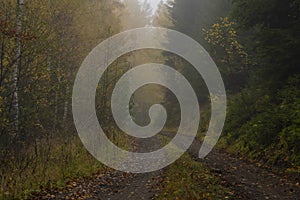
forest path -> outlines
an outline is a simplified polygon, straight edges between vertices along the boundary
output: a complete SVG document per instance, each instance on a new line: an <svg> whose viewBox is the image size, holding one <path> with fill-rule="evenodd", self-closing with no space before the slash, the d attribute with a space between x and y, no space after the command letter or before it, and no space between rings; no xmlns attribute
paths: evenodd
<svg viewBox="0 0 300 200"><path fill-rule="evenodd" d="M198 159L198 154L201 144L198 140L195 140L187 152L196 160L205 164L209 168L211 173L222 180L222 185L229 188L235 195L235 199L255 200L274 199L282 200L287 199L296 200L300 200L300 176L293 177L273 168L262 166L257 163L251 163L241 158L237 158L225 152L215 149L203 160ZM95 175L94 177L75 180L67 184L66 189L55 191L46 191L46 194L40 194L33 199L90 199L113 200L127 199L136 200L150 200L155 198L159 193L159 189L163 174L163 170L150 173L140 174L136 174L121 172L111 169L107 169L106 171ZM158 137L154 137L147 139L137 139L134 143L134 151L150 152L161 147L161 142ZM161 135L171 138L175 135L171 133L164 133Z"/></svg>
<svg viewBox="0 0 300 200"><path fill-rule="evenodd" d="M102 200L124 200L128 199L133 200L149 200L154 198L158 192L160 182L162 175L162 171L158 171L150 173L138 174L127 173L108 168L106 170L91 177L87 178L75 179L67 183L67 187L62 189L47 189L33 195L32 199L74 199L78 200L82 199L95 200L97 199ZM132 151L149 152L160 148L161 142L157 136L145 140L143 139L136 139L133 143Z"/></svg>
<svg viewBox="0 0 300 200"><path fill-rule="evenodd" d="M203 160L198 159L198 153L202 143L195 139L188 151L191 156L200 162L204 162L213 174L220 177L224 184L232 190L238 195L240 199L255 200L271 199L274 200L276 199L281 200L287 199L298 200L300 199L300 177L288 175L280 172L280 170L274 168L263 166L258 163L251 163L241 158L237 158L225 152L215 149ZM170 133L163 133L164 136L171 137L174 135Z"/></svg>
<svg viewBox="0 0 300 200"><path fill-rule="evenodd" d="M119 200L123 199L140 200L147 200L154 199L158 191L159 187L160 179L161 179L162 171L157 171L155 172L138 174L126 173L129 178L124 182L119 185L122 189L116 191L114 187L114 192L110 191L111 192L101 192L100 197L103 200ZM161 143L158 137L157 136L147 139L135 139L134 146L134 150L132 151L139 152L150 152L161 147ZM120 174L120 172L114 170L116 174Z"/></svg>

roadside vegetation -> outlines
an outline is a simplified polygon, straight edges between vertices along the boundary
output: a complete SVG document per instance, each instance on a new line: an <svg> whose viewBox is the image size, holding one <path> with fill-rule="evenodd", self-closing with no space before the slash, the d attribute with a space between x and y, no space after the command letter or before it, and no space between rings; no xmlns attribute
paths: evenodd
<svg viewBox="0 0 300 200"><path fill-rule="evenodd" d="M300 26L300 13L299 0L280 1L276 0L263 1L259 0L250 1L244 0L222 1L210 1L176 0L169 3L165 8L160 10L171 18L171 24L169 20L164 21L167 26L191 36L206 48L217 65L222 75L226 88L228 101L227 110L227 118L219 146L228 150L232 153L250 159L258 160L269 165L276 165L287 170L299 173L300 159L300 120L300 80L299 70L300 63L299 56L300 38L298 33ZM200 104L202 121L200 125L199 138L203 138L203 134L207 129L210 116L210 103L209 96L200 76L195 75L189 64L180 59L167 55L170 59L169 63L184 74L191 82L197 94ZM180 115L176 115L179 109L174 98L168 93L167 97L170 111L174 123L170 123L168 129L175 129L177 123L180 119Z"/></svg>
<svg viewBox="0 0 300 200"><path fill-rule="evenodd" d="M177 199L185 199L198 200L203 199L207 200L212 199L232 199L232 193L229 188L222 186L221 180L216 176L212 175L209 169L201 162L196 161L191 158L191 156L186 153L178 160L173 164L167 168L164 175L162 180L160 193L156 199L158 200Z"/></svg>
<svg viewBox="0 0 300 200"><path fill-rule="evenodd" d="M220 178L212 173L203 162L200 162L193 159L190 154L186 153L174 163L166 168L162 177L159 194L156 198L157 200L178 199L189 199L193 200L208 199L233 199L233 194L228 187L225 187ZM166 138L165 136L161 136L162 143L167 143L170 139Z"/></svg>

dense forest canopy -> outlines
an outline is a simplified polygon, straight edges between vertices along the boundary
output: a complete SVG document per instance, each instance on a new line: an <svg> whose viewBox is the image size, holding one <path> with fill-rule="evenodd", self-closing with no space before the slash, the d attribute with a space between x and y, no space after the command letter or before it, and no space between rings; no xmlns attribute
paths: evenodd
<svg viewBox="0 0 300 200"><path fill-rule="evenodd" d="M240 0L224 1L219 0L213 1L174 0L165 5L172 22L169 27L187 34L197 40L207 49L219 68L225 83L229 102L227 120L223 134L223 144L236 152L246 153L252 157L275 163L283 163L288 166L299 166L299 117L299 51L299 34L300 22L299 1L281 1L277 0L255 1ZM201 84L195 86L200 94L199 101L204 103L204 107L208 103L202 95L206 95L205 85ZM188 71L184 74L194 82L199 83L199 77ZM203 115L209 118L209 111L204 111ZM176 65L176 61L172 59L171 63ZM182 65L177 66L181 69Z"/></svg>

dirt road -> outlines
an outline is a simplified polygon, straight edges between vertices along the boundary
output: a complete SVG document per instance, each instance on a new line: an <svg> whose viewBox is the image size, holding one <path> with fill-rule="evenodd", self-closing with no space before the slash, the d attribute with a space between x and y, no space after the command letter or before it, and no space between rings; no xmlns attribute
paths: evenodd
<svg viewBox="0 0 300 200"><path fill-rule="evenodd" d="M188 152L196 160L204 163L209 168L211 173L220 178L226 187L230 188L236 194L238 199L253 199L257 200L270 199L275 199L282 200L286 199L299 200L300 196L299 176L289 176L275 169L265 167L252 163L240 158L236 158L229 154L215 149L203 160L197 159L199 149L202 144L198 141L194 141ZM67 184L69 186L62 190L52 191L47 191L38 195L33 199L88 199L117 200L124 199L139 200L143 199L147 200L154 199L159 192L159 184L164 171L159 171L151 173L141 174L135 174L119 172L108 168L107 171L90 178L75 180ZM160 141L157 136L146 140L141 139L136 141L135 146L136 150L142 149L145 152L160 148ZM164 136L173 137L171 133L163 133Z"/></svg>

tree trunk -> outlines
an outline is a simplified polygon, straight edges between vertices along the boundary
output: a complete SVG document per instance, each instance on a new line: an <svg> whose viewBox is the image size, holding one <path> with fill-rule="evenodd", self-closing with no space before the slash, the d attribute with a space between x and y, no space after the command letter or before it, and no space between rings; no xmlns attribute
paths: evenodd
<svg viewBox="0 0 300 200"><path fill-rule="evenodd" d="M13 122L13 127L15 131L18 131L19 129L19 107L18 88L18 84L19 70L21 62L21 41L20 34L22 30L22 8L24 4L24 0L18 0L17 11L16 28L17 32L16 33L16 61L14 70L13 75L13 91L14 89L13 96L12 106Z"/></svg>
<svg viewBox="0 0 300 200"><path fill-rule="evenodd" d="M68 103L69 97L69 86L67 82L66 89L66 95L64 104L64 108L63 121L63 125L64 127L66 122L68 111L69 101Z"/></svg>

